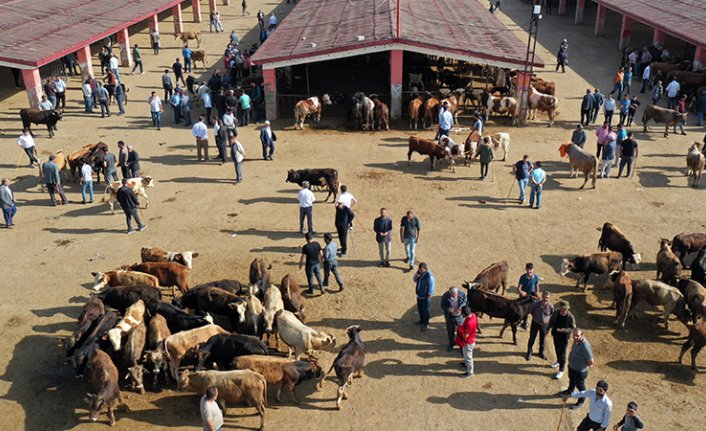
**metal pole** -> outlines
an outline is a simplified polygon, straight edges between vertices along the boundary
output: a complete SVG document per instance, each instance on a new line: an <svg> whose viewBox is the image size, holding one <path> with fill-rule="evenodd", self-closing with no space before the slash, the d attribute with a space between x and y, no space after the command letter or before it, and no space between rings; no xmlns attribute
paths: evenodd
<svg viewBox="0 0 706 431"><path fill-rule="evenodd" d="M307 91L307 95L310 96L311 96L310 85L309 79L309 75L308 64L305 66L306 70L306 77Z"/></svg>

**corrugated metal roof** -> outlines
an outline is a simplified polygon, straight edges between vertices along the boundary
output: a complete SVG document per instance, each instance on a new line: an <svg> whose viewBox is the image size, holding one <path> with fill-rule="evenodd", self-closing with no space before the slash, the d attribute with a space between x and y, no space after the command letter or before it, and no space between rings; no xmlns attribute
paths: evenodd
<svg viewBox="0 0 706 431"><path fill-rule="evenodd" d="M138 22L183 2L185 0L7 0L0 3L0 62L24 68L39 67Z"/></svg>
<svg viewBox="0 0 706 431"><path fill-rule="evenodd" d="M399 49L444 55L495 64L522 66L525 60L526 46L513 32L488 11L486 4L476 0L400 0L399 29L398 22L397 0L301 0L255 54L252 60L259 64L276 63L280 66L289 62L302 62L305 58L328 56L333 58L346 56L346 51ZM542 60L536 57L535 66L543 66Z"/></svg>
<svg viewBox="0 0 706 431"><path fill-rule="evenodd" d="M670 0L666 1L652 0L593 0L611 10L628 16L644 24L655 27L664 32L698 46L706 47L706 0Z"/></svg>

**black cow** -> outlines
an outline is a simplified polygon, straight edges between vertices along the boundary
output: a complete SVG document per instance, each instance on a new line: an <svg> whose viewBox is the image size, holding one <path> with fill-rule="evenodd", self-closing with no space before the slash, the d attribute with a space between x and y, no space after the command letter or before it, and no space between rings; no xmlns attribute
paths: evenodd
<svg viewBox="0 0 706 431"><path fill-rule="evenodd" d="M684 264L684 257L691 252L697 252L706 247L706 234L698 232L684 232L674 236L671 247L672 251L677 255L683 266Z"/></svg>
<svg viewBox="0 0 706 431"><path fill-rule="evenodd" d="M335 201L339 188L338 174L337 170L329 168L324 168L322 169L313 169L289 170L286 182L291 183L295 183L302 187L303 181L308 181L311 187L323 188L329 192L324 202L328 201L329 198L332 194Z"/></svg>
<svg viewBox="0 0 706 431"><path fill-rule="evenodd" d="M518 325L528 314L529 308L534 299L529 295L518 299L513 300L491 292L469 287L471 286L466 282L461 285L467 289L468 306L476 313L484 313L491 317L504 318L504 323L498 337L502 337L505 329L510 325L513 335L513 344L517 344L516 334Z"/></svg>
<svg viewBox="0 0 706 431"><path fill-rule="evenodd" d="M92 322L91 326L88 331L83 334L73 347L67 354L70 355L66 362L72 364L78 377L84 374L85 367L91 353L97 345L103 345L106 349L110 349L110 342L106 340L102 340L103 336L111 329L115 326L118 321L118 317L116 313L109 311L104 314Z"/></svg>
<svg viewBox="0 0 706 431"><path fill-rule="evenodd" d="M210 313L228 317L233 328L237 328L239 324L244 323L245 305L244 300L235 294L220 288L207 285L191 289L179 299L175 299L172 303L175 305L194 310L200 314Z"/></svg>
<svg viewBox="0 0 706 431"><path fill-rule="evenodd" d="M68 356L75 348L76 344L86 332L90 329L93 322L105 313L105 307L98 297L92 296L89 300L83 307L82 312L78 319L78 324L72 335L65 338L63 342L64 347Z"/></svg>
<svg viewBox="0 0 706 431"><path fill-rule="evenodd" d="M603 274L621 270L623 258L621 253L617 252L603 252L573 257L572 259L563 258L559 275L564 276L571 272L583 275L584 292L587 288L587 283L591 273L599 274ZM578 288L582 278L578 278L576 286Z"/></svg>
<svg viewBox="0 0 706 431"><path fill-rule="evenodd" d="M160 314L165 318L168 328L172 334L182 331L193 329L213 323L213 319L209 316L201 316L190 314L174 305L158 300L152 300L146 303L146 307L150 315Z"/></svg>
<svg viewBox="0 0 706 431"><path fill-rule="evenodd" d="M23 124L23 128L29 129L32 136L34 136L31 130L31 124L46 124L50 139L54 134L54 130L58 121L62 120L63 116L62 112L58 110L47 110L43 111L36 109L20 109L20 116Z"/></svg>
<svg viewBox="0 0 706 431"><path fill-rule="evenodd" d="M641 253L636 253L631 243L623 233L614 224L607 222L603 225L601 236L598 243L599 250L603 252L607 250L614 251L621 253L623 261L622 266L623 270L625 270L626 264L628 262L638 265L641 261Z"/></svg>
<svg viewBox="0 0 706 431"><path fill-rule="evenodd" d="M210 338L197 352L198 363L196 369L204 370L207 359L209 364L216 363L219 370L226 370L232 368L232 362L235 357L247 355L268 355L268 348L261 340L254 336L237 334L218 334Z"/></svg>
<svg viewBox="0 0 706 431"><path fill-rule="evenodd" d="M142 299L146 304L151 301L159 301L161 298L161 293L158 288L147 285L138 285L134 286L113 286L107 287L100 291L96 295L105 305L116 309L123 313L126 309L139 300Z"/></svg>

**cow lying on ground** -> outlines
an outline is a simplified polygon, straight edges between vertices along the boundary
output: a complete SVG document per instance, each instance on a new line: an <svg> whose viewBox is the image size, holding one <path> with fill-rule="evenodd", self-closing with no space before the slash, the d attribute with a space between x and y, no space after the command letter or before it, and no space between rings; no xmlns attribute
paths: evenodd
<svg viewBox="0 0 706 431"><path fill-rule="evenodd" d="M664 318L665 328L668 329L669 321L669 316L673 313L687 328L691 320L684 297L678 289L663 282L652 280L633 280L633 298L631 312L633 316L638 317L638 309L644 316L644 309L648 307L664 306Z"/></svg>
<svg viewBox="0 0 706 431"><path fill-rule="evenodd" d="M510 325L513 335L513 344L517 344L516 334L518 324L529 314L529 308L533 301L532 297L528 295L514 300L494 293L473 288L470 288L470 283L465 282L461 285L467 289L468 306L476 313L484 313L491 317L503 318L504 322L499 337L502 337L506 328Z"/></svg>
<svg viewBox="0 0 706 431"><path fill-rule="evenodd" d="M139 300L143 300L147 305L152 301L161 302L161 292L155 287L147 285L140 285L136 286L109 286L94 295L101 300L106 306L114 308L124 313L126 309Z"/></svg>
<svg viewBox="0 0 706 431"><path fill-rule="evenodd" d="M673 244L667 239L660 239L660 249L656 258L656 279L660 280L667 283L670 283L681 274L682 266L680 260L670 247Z"/></svg>
<svg viewBox="0 0 706 431"><path fill-rule="evenodd" d="M363 368L365 364L365 346L360 337L360 326L354 325L347 328L347 333L349 337L349 342L340 350L331 367L326 374L321 377L320 384L322 388L325 377L330 373L333 368L335 370L339 386L337 393L337 399L336 403L337 409L341 410L341 403L342 399L348 399L345 390L346 386L352 384L352 380L354 376L361 377L363 373Z"/></svg>
<svg viewBox="0 0 706 431"><path fill-rule="evenodd" d="M632 281L629 275L624 270L616 271L618 270L610 272L610 278L612 282L613 300L616 305L616 317L615 324L620 328L624 328L628 313L631 307L633 294Z"/></svg>
<svg viewBox="0 0 706 431"><path fill-rule="evenodd" d="M293 352L296 360L299 360L302 353L305 353L311 358L315 350L330 350L335 347L336 340L334 336L308 327L298 320L294 314L285 310L281 310L276 315L276 323L279 335L281 339L288 347L288 358L291 358Z"/></svg>
<svg viewBox="0 0 706 431"><path fill-rule="evenodd" d="M502 294L503 296L506 290L509 265L506 261L500 261L490 265L484 269L470 282L466 282L468 289L477 289L498 292L502 287Z"/></svg>
<svg viewBox="0 0 706 431"><path fill-rule="evenodd" d="M175 262L185 266L190 270L192 269L193 259L199 256L198 252L191 251L175 252L170 252L158 247L143 247L141 250L141 258L142 262Z"/></svg>
<svg viewBox="0 0 706 431"><path fill-rule="evenodd" d="M696 358L703 347L706 346L706 322L699 322L689 328L689 334L687 340L683 345L679 355L678 362L682 364L683 357L688 350L691 349L691 366L692 370L697 371Z"/></svg>
<svg viewBox="0 0 706 431"><path fill-rule="evenodd" d="M145 198L145 209L148 208L149 203L149 199L146 193L146 188L154 187L154 182L152 177L147 176L140 178L132 178L127 180L126 186L133 190L136 196ZM107 186L104 192L104 196L102 197L101 202L108 202L112 214L115 214L114 205L117 201L117 192L122 186L122 182L114 182L109 186Z"/></svg>
<svg viewBox="0 0 706 431"><path fill-rule="evenodd" d="M674 127L678 124L685 125L686 121L686 113L680 113L675 110L665 108L655 105L650 105L645 108L642 119L643 125L643 133L648 133L648 121L653 120L657 123L661 123L665 124L664 138L668 137L668 132L670 127Z"/></svg>
<svg viewBox="0 0 706 431"><path fill-rule="evenodd" d="M91 289L97 291L106 286L129 286L146 285L158 288L159 286L159 282L156 276L136 271L114 270L116 271L100 272L92 272L94 279L94 285Z"/></svg>
<svg viewBox="0 0 706 431"><path fill-rule="evenodd" d="M189 275L189 270L184 266L175 262L145 262L131 265L124 268L130 271L136 271L141 272L155 276L158 280L160 286L165 287L172 286L172 294L174 297L174 286L177 286L182 294L186 293L189 289L189 285L188 281Z"/></svg>
<svg viewBox="0 0 706 431"><path fill-rule="evenodd" d="M599 250L603 252L607 250L619 252L622 256L622 269L625 270L626 263L630 262L634 264L639 265L641 261L641 253L636 253L631 243L621 231L614 225L608 222L604 223L598 243Z"/></svg>
<svg viewBox="0 0 706 431"><path fill-rule="evenodd" d="M423 156L427 155L430 157L431 169L435 170L435 160L439 159L443 159L447 157L447 153L445 147L431 140L415 137L417 136L410 136L408 143L408 165L411 165L411 157L414 152L416 152Z"/></svg>
<svg viewBox="0 0 706 431"><path fill-rule="evenodd" d="M107 408L107 412L110 422L110 426L115 426L114 404L117 400L120 404L125 405L121 395L118 383L118 372L110 357L100 349L96 348L91 355L89 366L91 373L91 387L94 393L88 393L84 401L89 405L90 415L90 420L95 423L99 415L103 409L103 407Z"/></svg>
<svg viewBox="0 0 706 431"><path fill-rule="evenodd" d="M178 382L179 376L178 372L181 362L186 355L194 355L198 346L208 341L212 336L220 334L229 334L226 330L216 325L210 324L205 326L200 327L189 330L174 333L164 340L164 348L167 356L171 374L174 380Z"/></svg>
<svg viewBox="0 0 706 431"><path fill-rule="evenodd" d="M198 362L196 370L201 370L212 367L206 365L216 364L219 370L229 370L233 361L237 356L254 355L268 355L268 349L261 340L253 336L230 333L214 335L204 344L199 348L197 354Z"/></svg>
<svg viewBox="0 0 706 431"><path fill-rule="evenodd" d="M595 253L573 257L572 259L563 258L559 274L564 277L570 272L579 274L583 274L584 291L587 291L587 283L591 273L598 274L605 274L614 271L620 271L622 268L622 255L617 252L604 252L600 253ZM578 288L582 277L578 277L576 287Z"/></svg>
<svg viewBox="0 0 706 431"><path fill-rule="evenodd" d="M323 373L321 368L316 361L296 361L278 357L254 355L238 356L232 361L233 365L236 369L243 370L247 369L262 375L265 379L268 385L272 385L281 384L277 389L276 400L281 403L281 396L282 390L286 388L292 395L292 397L297 405L300 402L296 395L296 386L307 380L316 379L320 378Z"/></svg>
<svg viewBox="0 0 706 431"><path fill-rule="evenodd" d="M48 132L50 138L54 136L54 129L56 125L63 117L62 111L58 110L49 110L43 111L36 109L20 109L20 115L23 125L23 129L29 129L32 136L34 136L31 130L31 124L46 124Z"/></svg>
<svg viewBox="0 0 706 431"><path fill-rule="evenodd" d="M180 39L185 45L190 40L197 40L197 48L200 48L201 36L201 30L189 30L187 31L177 32L174 34L175 40Z"/></svg>
<svg viewBox="0 0 706 431"><path fill-rule="evenodd" d="M328 193L324 202L328 201L329 197L332 195L335 202L340 186L338 178L338 173L336 169L328 168L320 168L316 169L289 170L286 182L289 183L296 183L301 187L305 181L308 181L311 187L316 187L319 189L325 189Z"/></svg>
<svg viewBox="0 0 706 431"><path fill-rule="evenodd" d="M684 258L688 253L697 252L706 247L706 234L695 232L683 232L674 236L671 243L671 249L678 257L683 267L684 264Z"/></svg>

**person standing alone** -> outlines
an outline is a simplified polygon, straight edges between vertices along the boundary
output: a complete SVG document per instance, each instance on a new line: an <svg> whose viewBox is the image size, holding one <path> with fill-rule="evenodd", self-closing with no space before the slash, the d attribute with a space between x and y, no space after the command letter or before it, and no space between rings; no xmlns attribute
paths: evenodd
<svg viewBox="0 0 706 431"><path fill-rule="evenodd" d="M435 290L435 279L432 273L428 269L426 262L421 262L417 271L413 277L413 281L416 283L415 290L417 301L417 309L419 317L417 324L422 325L422 331L426 331L429 327L431 300Z"/></svg>
<svg viewBox="0 0 706 431"><path fill-rule="evenodd" d="M30 162L29 167L38 166L40 163L36 156L36 145L29 128L25 128L22 135L19 136L17 143L24 151L28 157Z"/></svg>
<svg viewBox="0 0 706 431"><path fill-rule="evenodd" d="M239 184L243 182L242 169L242 164L245 156L245 152L243 147L241 143L237 140L237 132L233 133L229 133L230 141L231 157L235 164L236 178L235 184Z"/></svg>
<svg viewBox="0 0 706 431"><path fill-rule="evenodd" d="M341 246L340 257L345 257L347 253L347 237L349 229L352 227L352 223L355 216L353 212L349 207L345 206L343 202L339 202L336 204L335 217L335 225Z"/></svg>
<svg viewBox="0 0 706 431"><path fill-rule="evenodd" d="M459 376L463 378L471 378L474 374L473 351L476 341L476 333L478 329L478 323L477 316L471 311L470 307L466 306L462 308L462 312L465 317L463 322L457 329L457 335L454 342L461 347L463 355L466 371Z"/></svg>
<svg viewBox="0 0 706 431"><path fill-rule="evenodd" d="M373 229L376 235L376 241L378 245L380 261L377 267L390 267L389 259L391 250L392 232L393 228L392 221L388 215L386 208L380 208L380 216L374 220Z"/></svg>
<svg viewBox="0 0 706 431"><path fill-rule="evenodd" d="M535 200L536 197L536 205L535 209L539 209L541 205L542 197L543 186L546 180L546 173L542 168L542 164L539 160L535 166L530 175L531 185L531 192L529 202L530 209L534 206Z"/></svg>
<svg viewBox="0 0 706 431"><path fill-rule="evenodd" d="M400 230L400 241L404 244L406 256L404 262L409 264L409 270L413 270L416 252L416 245L419 239L421 229L419 220L412 211L407 211L406 215L402 218Z"/></svg>
<svg viewBox="0 0 706 431"><path fill-rule="evenodd" d="M262 151L263 159L272 161L273 160L272 156L275 151L275 143L277 139L276 135L272 129L271 130L270 121L266 120L260 132L260 138L262 146Z"/></svg>
<svg viewBox="0 0 706 431"><path fill-rule="evenodd" d="M14 224L14 216L17 211L14 195L9 186L10 182L9 178L3 178L0 184L0 208L2 208L5 223L5 227L9 229L13 228Z"/></svg>
<svg viewBox="0 0 706 431"><path fill-rule="evenodd" d="M298 198L300 206L299 217L299 222L300 232L304 235L304 219L307 219L308 234L313 234L317 233L313 229L313 203L317 200L310 189L310 183L307 181L302 182L302 187L298 193Z"/></svg>

